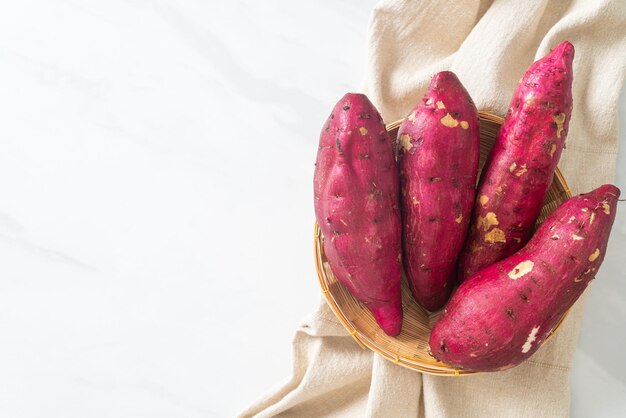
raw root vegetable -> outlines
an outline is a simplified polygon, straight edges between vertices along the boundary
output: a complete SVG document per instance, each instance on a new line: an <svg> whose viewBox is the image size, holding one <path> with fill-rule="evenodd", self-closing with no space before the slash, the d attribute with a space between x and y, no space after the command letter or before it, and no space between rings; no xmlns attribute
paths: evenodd
<svg viewBox="0 0 626 418"><path fill-rule="evenodd" d="M460 282L482 268L506 257L520 249L529 239L565 143L572 107L572 63L575 48L568 42L562 42L543 58L531 65L520 81L514 93L509 110L481 176L468 237L459 261L459 278Z"/></svg>
<svg viewBox="0 0 626 418"><path fill-rule="evenodd" d="M604 258L611 229L616 213L619 189L612 185L604 185L589 193L573 197L561 205L538 229L526 246L515 254L478 272L463 283L456 291L432 330L429 343L432 354L439 360L465 370L478 371L494 371L510 368L529 358L541 345L558 321L580 296L597 272Z"/></svg>
<svg viewBox="0 0 626 418"><path fill-rule="evenodd" d="M382 118L372 103L364 95L347 93L335 106L321 133L314 179L314 198L316 218L324 237L324 250L334 274L353 296L368 307L385 333L393 337L400 333L402 324L401 282L402 267L401 254L401 220L399 206L399 183L393 148Z"/></svg>
<svg viewBox="0 0 626 418"><path fill-rule="evenodd" d="M398 138L403 228L404 265L413 295L417 302L430 311L440 309L449 298L456 275L457 259L465 239L474 199L480 149L477 111L471 98L456 76L451 72L441 72L434 76L428 91L422 101L406 118L399 129Z"/></svg>

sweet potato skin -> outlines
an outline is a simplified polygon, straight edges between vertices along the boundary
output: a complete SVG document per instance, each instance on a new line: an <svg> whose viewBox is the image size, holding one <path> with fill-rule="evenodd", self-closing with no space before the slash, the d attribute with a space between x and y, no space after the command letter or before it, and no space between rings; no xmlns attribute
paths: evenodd
<svg viewBox="0 0 626 418"><path fill-rule="evenodd" d="M422 100L404 120L398 132L398 151L400 172L403 231L404 266L413 295L417 302L429 311L439 310L449 298L456 276L457 259L465 239L474 199L480 152L477 110L471 98L454 73L445 71L435 75L427 92Z"/></svg>
<svg viewBox="0 0 626 418"><path fill-rule="evenodd" d="M521 363L536 351L562 316L576 301L596 274L604 258L608 239L615 216L620 190L612 185L604 185L589 193L573 197L561 205L538 229L526 246L513 255L478 272L464 282L456 291L432 330L429 343L432 354L438 359L459 368L474 371L493 371L506 369Z"/></svg>
<svg viewBox="0 0 626 418"><path fill-rule="evenodd" d="M385 333L393 337L401 332L402 323L401 280L402 269L401 252L401 222L399 206L399 182L393 147L381 116L365 95L348 93L337 103L321 131L314 178L314 199L316 218L324 237L324 250L333 272L339 281L346 286L353 296L368 307Z"/></svg>
<svg viewBox="0 0 626 418"><path fill-rule="evenodd" d="M481 174L469 234L459 261L459 282L486 266L513 254L527 243L541 209L546 192L550 185L565 142L572 109L572 62L575 48L565 40L547 55L530 66L520 81L514 93L508 112L489 157Z"/></svg>

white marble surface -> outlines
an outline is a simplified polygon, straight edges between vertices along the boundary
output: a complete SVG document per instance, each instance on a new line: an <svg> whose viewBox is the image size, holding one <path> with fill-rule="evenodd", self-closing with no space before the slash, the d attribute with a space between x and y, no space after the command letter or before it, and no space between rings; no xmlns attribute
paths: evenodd
<svg viewBox="0 0 626 418"><path fill-rule="evenodd" d="M366 25L373 0L299 2L91 0L41 1L3 2L0 8L0 417L229 417L290 374L292 333L302 317L315 308L319 295L312 259L312 174L318 131L331 106L345 91L357 88L363 73ZM622 255L626 241L626 209L618 216L609 254L588 301L582 334L573 374L573 417L626 416L626 363L621 356L626 339L626 272ZM617 184L626 190L626 155L622 152ZM624 100L620 118L626 122Z"/></svg>

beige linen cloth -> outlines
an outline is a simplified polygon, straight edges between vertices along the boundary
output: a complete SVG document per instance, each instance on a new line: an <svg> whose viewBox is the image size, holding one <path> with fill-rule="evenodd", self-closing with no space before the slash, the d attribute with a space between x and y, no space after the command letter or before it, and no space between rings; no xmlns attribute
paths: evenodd
<svg viewBox="0 0 626 418"><path fill-rule="evenodd" d="M576 48L573 91L574 107L567 143L560 165L574 193L579 193L613 180L617 147L617 104L626 70L626 0L533 1L511 0L401 1L383 0L374 10L370 21L368 66L364 89L389 123L404 117L422 96L433 74L446 69L455 71L480 109L504 115L516 84L525 69L562 40L569 40ZM402 368L358 346L323 301L317 311L303 322L293 339L293 374L287 382L243 412L241 417L482 417L565 417L569 415L570 393L569 384L570 366L575 348L583 303L579 301L555 337L544 345L530 360L508 371L462 377L434 377Z"/></svg>

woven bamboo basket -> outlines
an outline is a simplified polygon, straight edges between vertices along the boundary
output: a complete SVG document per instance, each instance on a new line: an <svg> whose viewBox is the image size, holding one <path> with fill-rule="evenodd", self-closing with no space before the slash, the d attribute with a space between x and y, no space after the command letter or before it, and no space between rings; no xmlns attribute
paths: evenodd
<svg viewBox="0 0 626 418"><path fill-rule="evenodd" d="M320 286L329 306L340 321L361 348L370 349L387 359L401 366L428 374L446 376L456 376L473 374L438 361L429 354L428 342L431 329L441 312L429 313L413 300L405 276L402 283L402 300L404 315L402 332L396 337L387 336L377 324L369 310L354 298L342 284L338 282L331 270L323 250L323 237L316 222L314 233L314 244L315 260ZM541 222L564 201L571 196L571 192L561 172L557 168L553 181L548 191L537 225ZM481 168L494 142L504 118L485 112L479 112L480 124L481 158ZM386 126L392 140L396 137L401 120ZM567 315L567 311L551 332L546 342L559 327Z"/></svg>

